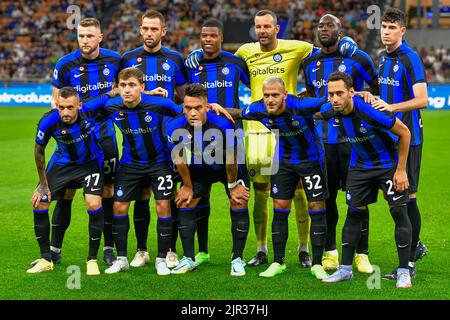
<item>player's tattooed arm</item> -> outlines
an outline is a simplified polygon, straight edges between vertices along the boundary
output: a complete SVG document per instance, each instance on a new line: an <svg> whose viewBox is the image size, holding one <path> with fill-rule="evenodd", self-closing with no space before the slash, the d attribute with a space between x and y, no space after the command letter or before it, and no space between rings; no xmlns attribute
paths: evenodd
<svg viewBox="0 0 450 320"><path fill-rule="evenodd" d="M33 207L37 207L42 199L49 198L45 201L51 202L51 194L48 185L45 169L45 146L40 145L36 143L34 153L36 166L39 177L39 184L32 198L32 203Z"/></svg>

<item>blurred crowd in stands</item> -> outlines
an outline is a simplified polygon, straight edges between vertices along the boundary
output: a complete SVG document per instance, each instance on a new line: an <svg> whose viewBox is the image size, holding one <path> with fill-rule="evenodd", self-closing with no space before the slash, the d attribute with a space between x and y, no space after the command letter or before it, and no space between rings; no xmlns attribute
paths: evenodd
<svg viewBox="0 0 450 320"><path fill-rule="evenodd" d="M215 17L223 21L245 21L252 18L256 12L262 9L270 9L276 12L280 21L286 20L288 28L282 37L313 42L318 45L315 35L315 28L321 15L331 13L341 18L345 33L357 41L360 48L365 49L368 30L365 21L367 17L366 8L373 2L369 0L346 1L342 0L324 1L300 0L296 1L276 0L220 0L216 1L182 0L106 0L2 0L0 4L0 27L3 31L0 35L0 80L12 79L16 80L37 79L49 82L56 60L77 48L75 29L67 28L67 22L73 12L67 14L67 10L72 5L79 6L82 17L92 16L98 18L103 24L104 41L101 46L123 53L142 45L139 29L139 17L146 9L157 9L166 16L167 34L163 44L186 55L193 50L199 47L199 35L202 22L209 17ZM427 69L428 80L433 83L444 83L450 80L450 48L441 48L418 49Z"/></svg>

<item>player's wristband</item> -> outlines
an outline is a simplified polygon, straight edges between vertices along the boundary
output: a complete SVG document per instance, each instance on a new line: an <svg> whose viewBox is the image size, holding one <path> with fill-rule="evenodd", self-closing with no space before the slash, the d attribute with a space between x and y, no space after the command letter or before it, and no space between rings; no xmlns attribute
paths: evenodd
<svg viewBox="0 0 450 320"><path fill-rule="evenodd" d="M239 184L243 184L241 185L245 186L245 184L243 180L241 179L240 179L236 181L231 183L228 183L228 189L232 189L236 187Z"/></svg>
<svg viewBox="0 0 450 320"><path fill-rule="evenodd" d="M237 181L233 181L235 182L228 183L228 189L232 189L236 187L237 186L239 182Z"/></svg>

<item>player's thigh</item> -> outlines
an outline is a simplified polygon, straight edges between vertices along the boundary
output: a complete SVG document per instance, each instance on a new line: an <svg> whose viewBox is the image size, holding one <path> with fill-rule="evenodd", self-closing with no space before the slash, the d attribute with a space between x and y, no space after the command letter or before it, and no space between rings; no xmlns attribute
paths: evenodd
<svg viewBox="0 0 450 320"><path fill-rule="evenodd" d="M270 183L271 176L272 172L272 168L273 150L275 145L273 135L266 133L260 134L249 134L247 144L247 153L246 151L247 159L247 166L250 178L252 182L259 183Z"/></svg>
<svg viewBox="0 0 450 320"><path fill-rule="evenodd" d="M100 166L97 161L92 161L84 165L79 167L79 176L77 180L81 185L85 194L89 194L99 196L101 197L103 193L104 178L103 173Z"/></svg>
<svg viewBox="0 0 450 320"><path fill-rule="evenodd" d="M148 181L148 177L144 169L140 169L132 167L126 165L122 165L117 169L114 187L114 201L123 202L129 202L135 200L141 200L142 196L143 184Z"/></svg>
<svg viewBox="0 0 450 320"><path fill-rule="evenodd" d="M119 157L117 146L117 141L116 143L115 137L103 137L99 143L103 152L103 160L102 167L104 175L104 180L106 185L113 184L115 179L115 176L117 169Z"/></svg>
<svg viewBox="0 0 450 320"><path fill-rule="evenodd" d="M396 206L405 204L409 201L408 192L407 190L401 193L396 190L394 184L393 179L395 171L395 168L391 168L389 169L380 169L377 181L378 179L379 186L383 191L384 197L390 206Z"/></svg>
<svg viewBox="0 0 450 320"><path fill-rule="evenodd" d="M340 185L339 150L339 144L325 144L325 155L327 171L327 180L330 191L340 189Z"/></svg>
<svg viewBox="0 0 450 320"><path fill-rule="evenodd" d="M171 200L175 184L173 171L169 165L165 163L153 165L149 173L151 188L153 193L156 200Z"/></svg>
<svg viewBox="0 0 450 320"><path fill-rule="evenodd" d="M421 165L422 155L422 145L417 146L410 146L407 162L407 173L409 184L409 190L408 190L410 194L415 194L418 190L419 181Z"/></svg>
<svg viewBox="0 0 450 320"><path fill-rule="evenodd" d="M311 161L307 163L302 164L293 166L295 168L295 172L300 175L308 202L319 202L323 201L328 198L327 171L324 158L317 161Z"/></svg>
<svg viewBox="0 0 450 320"><path fill-rule="evenodd" d="M288 165L280 165L278 172L271 177L271 197L275 199L279 199L284 200L293 199L295 194L295 190L301 177Z"/></svg>
<svg viewBox="0 0 450 320"><path fill-rule="evenodd" d="M339 162L338 171L339 175L340 187L343 191L345 191L347 176L348 176L348 172L352 148L350 143L346 142L347 143L340 143L338 149L339 147Z"/></svg>
<svg viewBox="0 0 450 320"><path fill-rule="evenodd" d="M376 175L374 176L374 171L369 169L355 168L349 168L348 172L346 188L346 201L348 205L355 207L361 207L366 206L377 201L378 190Z"/></svg>

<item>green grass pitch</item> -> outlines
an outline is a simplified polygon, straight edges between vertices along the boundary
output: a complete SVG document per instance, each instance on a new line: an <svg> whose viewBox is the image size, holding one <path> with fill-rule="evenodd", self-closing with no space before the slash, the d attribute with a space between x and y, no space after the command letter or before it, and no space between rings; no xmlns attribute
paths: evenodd
<svg viewBox="0 0 450 320"><path fill-rule="evenodd" d="M33 229L33 220L30 202L38 177L35 169L33 152L36 124L46 108L0 108L0 250L1 254L0 299L144 299L148 300L197 299L235 300L240 299L298 300L313 299L450 299L450 276L449 232L450 220L450 180L449 175L450 145L450 111L423 111L425 134L419 197L418 202L422 215L422 238L429 250L429 255L417 263L418 273L411 289L396 289L394 283L356 273L354 281L326 285L313 278L307 269L303 269L299 266L296 249L297 239L294 213L290 218L290 227L286 255L287 272L283 275L269 279L260 278L257 274L266 268L247 268L247 275L239 279L229 276L231 243L230 221L226 195L221 185L215 185L211 195L210 242L211 263L190 274L164 277L157 276L154 267L156 239L155 224L156 218L153 199L151 213L152 218L149 235L150 265L118 274L89 277L85 275L88 239L87 216L81 193L77 193L74 203L72 222L64 240L62 264L56 266L53 272L42 274L30 275L25 272L31 261L38 257L39 252ZM372 263L380 268L382 274L389 272L398 264L394 241L394 225L385 202L380 193L379 202L370 207L370 258ZM252 226L245 251L245 257L248 261L256 251L255 236ZM338 228L338 249L346 210L343 192L339 196L340 218ZM132 259L136 243L132 225L129 236L128 259ZM70 289L76 274L67 272L74 268L80 270L79 289ZM47 149L47 161L53 150L54 142ZM100 267L103 272L106 267L101 261ZM367 280L372 284L373 289L368 289ZM182 252L180 242L177 249Z"/></svg>

